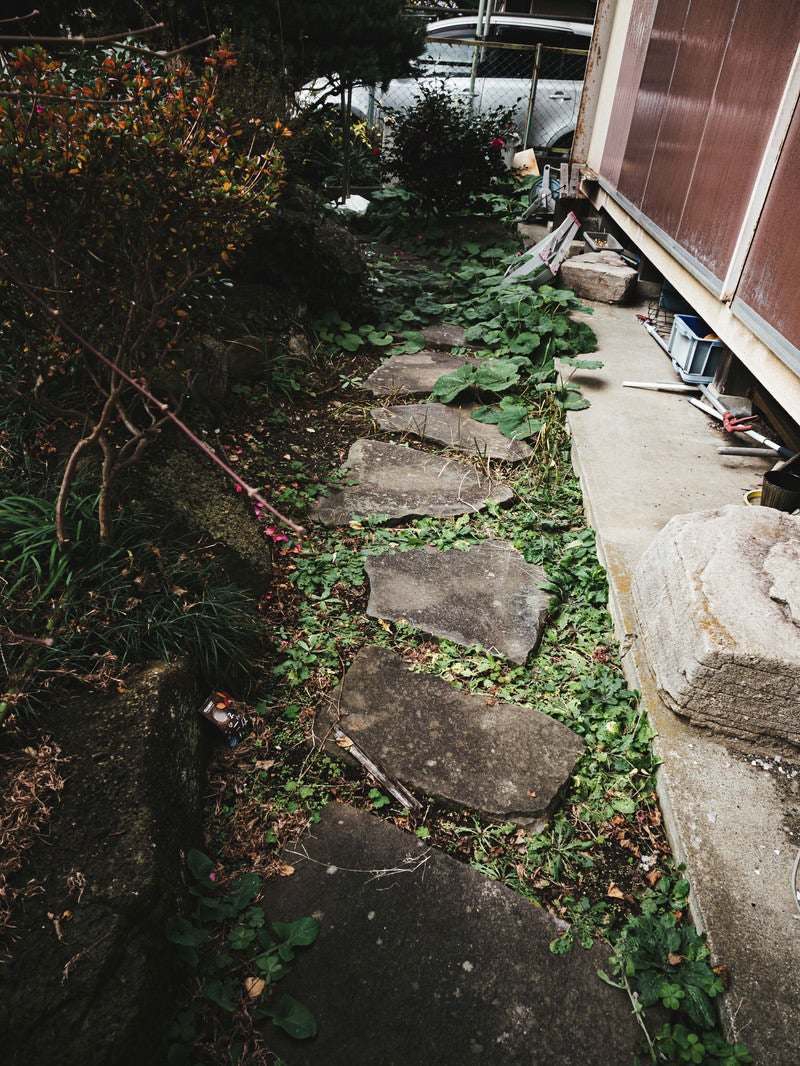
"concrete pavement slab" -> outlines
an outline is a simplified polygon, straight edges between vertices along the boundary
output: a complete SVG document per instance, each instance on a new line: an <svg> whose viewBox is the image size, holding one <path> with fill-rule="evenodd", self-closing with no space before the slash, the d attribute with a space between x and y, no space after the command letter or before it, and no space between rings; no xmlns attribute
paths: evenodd
<svg viewBox="0 0 800 1066"><path fill-rule="evenodd" d="M722 1006L729 1033L749 1045L757 1066L797 1066L800 1025L800 924L791 882L793 863L800 847L800 778L787 760L780 763L737 748L678 718L661 701L646 657L642 652L631 596L631 574L649 544L673 515L743 504L746 492L759 486L772 461L759 457L720 456L716 447L730 442L717 423L677 395L622 387L625 380L678 382L667 355L636 321L634 312L648 309L597 304L588 320L598 337L598 356L606 363L601 371L570 373L592 405L588 410L569 414L574 463L581 480L588 517L597 534L598 549L609 578L610 604L624 653L623 663L631 685L642 692L643 704L658 735L655 747L660 758L659 793L672 846L692 882L692 916L707 933L714 957L728 965L731 982Z"/></svg>
<svg viewBox="0 0 800 1066"><path fill-rule="evenodd" d="M332 739L331 730L334 723L393 779L408 787L421 800L430 795L494 819L541 830L585 745L573 731L542 712L476 696L433 675L413 672L397 653L381 647L366 647L357 654L338 691L329 698L327 710L322 712L325 731L318 730L318 742L327 741L331 754L348 759L347 752Z"/></svg>
<svg viewBox="0 0 800 1066"><path fill-rule="evenodd" d="M466 364L479 365L480 361L477 358L451 354L447 352L423 350L417 353L391 356L365 379L363 388L376 396L428 396L439 378L458 369Z"/></svg>
<svg viewBox="0 0 800 1066"><path fill-rule="evenodd" d="M543 567L526 563L523 555L509 544L497 541L486 541L465 551L455 550L442 552L433 547L367 557L364 565L371 586L367 612L369 616L394 620L403 619L427 632L467 647L480 645L490 652L501 654L522 665L538 642L546 619L549 597L540 587L547 578Z"/></svg>
<svg viewBox="0 0 800 1066"><path fill-rule="evenodd" d="M482 459L499 460L507 462L519 462L529 457L533 453L531 447L522 441L512 440L502 434L497 426L477 421L471 417L471 408L445 405L440 403L425 403L372 409L370 413L380 429L397 433L409 433Z"/></svg>
<svg viewBox="0 0 800 1066"><path fill-rule="evenodd" d="M263 901L269 918L286 922L314 914L322 924L318 941L302 951L277 990L294 995L314 1013L320 1031L311 1041L293 1042L274 1029L268 1035L269 1047L294 1066L577 1066L626 1066L642 1046L626 995L598 980L597 971L607 965L607 954L600 945L557 957L548 950L560 927L547 913L491 879L374 816L330 803L302 847L283 854L297 872L265 883Z"/></svg>
<svg viewBox="0 0 800 1066"><path fill-rule="evenodd" d="M482 510L490 499L502 504L512 500L514 493L508 486L486 477L470 464L450 457L426 453L412 448L360 438L350 447L346 464L355 483L333 491L315 501L311 512L313 520L328 526L345 525L355 516L385 516L389 519L397 519L412 515L453 516Z"/></svg>

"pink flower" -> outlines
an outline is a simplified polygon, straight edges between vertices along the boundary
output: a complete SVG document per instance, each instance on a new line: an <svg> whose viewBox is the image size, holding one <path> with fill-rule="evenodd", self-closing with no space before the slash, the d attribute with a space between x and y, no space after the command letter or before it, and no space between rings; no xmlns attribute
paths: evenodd
<svg viewBox="0 0 800 1066"><path fill-rule="evenodd" d="M498 149L504 147L504 140L497 136L491 139L491 147Z"/></svg>

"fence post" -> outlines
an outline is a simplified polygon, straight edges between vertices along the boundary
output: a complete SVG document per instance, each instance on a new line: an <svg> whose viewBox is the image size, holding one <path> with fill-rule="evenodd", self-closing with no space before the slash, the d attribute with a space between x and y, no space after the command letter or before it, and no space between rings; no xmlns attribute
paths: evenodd
<svg viewBox="0 0 800 1066"><path fill-rule="evenodd" d="M480 56L480 45L476 43L474 47L471 67L469 93L469 103L470 109L474 114L475 106L475 85L477 73L477 69ZM479 40L483 34L483 24L486 6L486 0L479 0L479 4L476 29L476 40Z"/></svg>
<svg viewBox="0 0 800 1066"><path fill-rule="evenodd" d="M535 51L534 64L532 73L525 132L525 136L523 148L528 148L531 137L531 133L533 121L533 116L540 65L542 45L537 43Z"/></svg>

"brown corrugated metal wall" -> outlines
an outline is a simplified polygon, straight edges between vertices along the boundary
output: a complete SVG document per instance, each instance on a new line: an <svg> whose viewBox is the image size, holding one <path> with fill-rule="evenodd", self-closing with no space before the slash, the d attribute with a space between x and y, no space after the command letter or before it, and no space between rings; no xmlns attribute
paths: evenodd
<svg viewBox="0 0 800 1066"><path fill-rule="evenodd" d="M694 263L711 290L720 293L735 250L800 39L800 0L777 0L766 6L762 0L639 0L634 3L603 156L601 179L636 209L641 220L677 246L682 257ZM787 299L788 286L793 286L800 269L800 213L796 208L800 162L800 120L797 116L784 148L747 263L738 297L800 350L800 301Z"/></svg>
<svg viewBox="0 0 800 1066"><path fill-rule="evenodd" d="M796 110L775 175L746 263L741 284L737 294L739 298L796 348L800 350L800 300L797 295L798 278L800 274L800 212L798 208L800 148L800 113Z"/></svg>

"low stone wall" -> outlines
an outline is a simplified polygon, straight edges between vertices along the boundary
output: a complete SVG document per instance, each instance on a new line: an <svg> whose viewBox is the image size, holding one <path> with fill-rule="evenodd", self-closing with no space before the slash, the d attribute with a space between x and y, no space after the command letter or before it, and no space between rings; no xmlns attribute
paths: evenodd
<svg viewBox="0 0 800 1066"><path fill-rule="evenodd" d="M16 932L11 961L0 965L0 1024L4 1063L16 1066L124 1066L162 1061L164 1029L173 1012L172 953L164 934L166 919L177 911L185 886L185 852L202 840L202 788L207 762L205 724L196 711L203 696L187 668L158 666L128 681L125 691L116 696L77 698L56 708L65 785L45 839L34 845L19 876L24 882L35 876L43 890L13 915Z"/></svg>

